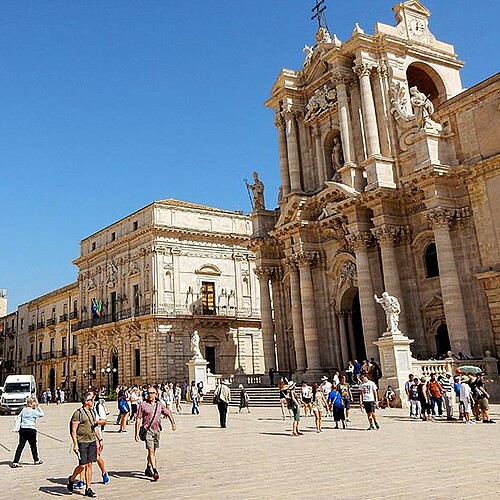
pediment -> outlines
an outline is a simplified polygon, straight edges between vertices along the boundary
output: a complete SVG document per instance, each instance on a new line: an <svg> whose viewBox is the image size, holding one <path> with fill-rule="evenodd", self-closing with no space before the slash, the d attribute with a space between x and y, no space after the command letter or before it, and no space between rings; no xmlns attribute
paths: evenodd
<svg viewBox="0 0 500 500"><path fill-rule="evenodd" d="M427 310L432 309L439 309L443 308L443 301L442 297L438 295L434 295L434 296L431 301L427 303L428 304L423 307L423 309Z"/></svg>
<svg viewBox="0 0 500 500"><path fill-rule="evenodd" d="M306 86L324 76L328 69L327 63L321 59L321 55L317 49L310 63L304 67L302 71L303 82Z"/></svg>
<svg viewBox="0 0 500 500"><path fill-rule="evenodd" d="M431 13L422 3L417 0L408 0L410 1L403 2L396 5L393 9L395 13L396 19L399 24L403 19L403 12L408 12L413 14L417 14L418 16L427 18L430 17Z"/></svg>
<svg viewBox="0 0 500 500"><path fill-rule="evenodd" d="M206 264L201 267L196 270L195 269L195 274L209 275L212 276L220 276L221 272L219 268L214 265L210 264Z"/></svg>

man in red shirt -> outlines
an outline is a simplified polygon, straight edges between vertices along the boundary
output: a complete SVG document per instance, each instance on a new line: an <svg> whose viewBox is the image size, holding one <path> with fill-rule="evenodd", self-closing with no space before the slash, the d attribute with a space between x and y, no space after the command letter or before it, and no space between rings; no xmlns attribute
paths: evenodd
<svg viewBox="0 0 500 500"><path fill-rule="evenodd" d="M159 480L159 474L156 465L156 459L155 454L156 450L159 446L161 431L161 416L164 415L170 420L172 431L176 431L176 425L172 413L157 400L157 393L155 387L148 387L147 400L139 405L136 416L135 429L135 440L139 442L139 429L143 426L146 430L144 439L147 451L147 466L145 470L145 475L155 481Z"/></svg>
<svg viewBox="0 0 500 500"><path fill-rule="evenodd" d="M436 373L431 373L430 377L431 377L427 384L429 393L431 397L431 412L434 417L435 415L435 409L436 403L438 408L438 415L441 417L443 414L443 400L442 396L444 391L442 386L440 382L436 378Z"/></svg>

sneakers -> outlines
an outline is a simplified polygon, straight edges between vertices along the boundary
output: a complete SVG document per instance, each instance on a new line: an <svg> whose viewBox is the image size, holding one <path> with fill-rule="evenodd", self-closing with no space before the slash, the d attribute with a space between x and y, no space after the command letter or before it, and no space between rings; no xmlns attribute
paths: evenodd
<svg viewBox="0 0 500 500"><path fill-rule="evenodd" d="M370 425L367 429L368 431L373 430L376 428L372 425Z"/></svg>
<svg viewBox="0 0 500 500"><path fill-rule="evenodd" d="M483 420L483 423L492 424L493 424L496 422L490 419L488 420Z"/></svg>
<svg viewBox="0 0 500 500"><path fill-rule="evenodd" d="M75 483L74 484L73 489L80 489L84 488L86 483L82 480L80 480Z"/></svg>
<svg viewBox="0 0 500 500"><path fill-rule="evenodd" d="M380 428L380 427L377 421L375 421L374 424L377 430Z"/></svg>
<svg viewBox="0 0 500 500"><path fill-rule="evenodd" d="M74 481L71 480L71 476L69 476L68 479L67 490L71 493L73 493L74 487Z"/></svg>
<svg viewBox="0 0 500 500"><path fill-rule="evenodd" d="M34 461L34 465L42 465L43 463L43 461L41 460L36 460L38 461Z"/></svg>
<svg viewBox="0 0 500 500"><path fill-rule="evenodd" d="M85 492L84 496L87 497L96 498L97 496L97 494L90 488L89 488L85 490Z"/></svg>
<svg viewBox="0 0 500 500"><path fill-rule="evenodd" d="M108 485L110 483L110 479L108 474L106 471L102 476L102 481L104 485Z"/></svg>
<svg viewBox="0 0 500 500"><path fill-rule="evenodd" d="M21 464L17 462L13 462L11 465L12 468L18 468L23 466Z"/></svg>
<svg viewBox="0 0 500 500"><path fill-rule="evenodd" d="M153 477L153 472L150 466L147 466L144 473L145 475L145 476L149 477Z"/></svg>
<svg viewBox="0 0 500 500"><path fill-rule="evenodd" d="M153 473L152 477L153 481L157 481L159 478L160 477L158 472L157 469L153 469Z"/></svg>

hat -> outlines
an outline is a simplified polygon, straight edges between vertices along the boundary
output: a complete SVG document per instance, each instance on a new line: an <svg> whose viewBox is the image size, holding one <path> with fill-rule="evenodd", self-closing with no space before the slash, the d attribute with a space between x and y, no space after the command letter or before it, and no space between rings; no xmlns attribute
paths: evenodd
<svg viewBox="0 0 500 500"><path fill-rule="evenodd" d="M452 373L448 371L444 373L446 374L444 375L448 376L452 376Z"/></svg>
<svg viewBox="0 0 500 500"><path fill-rule="evenodd" d="M466 382L470 380L470 377L466 375L463 375L461 378L461 382Z"/></svg>
<svg viewBox="0 0 500 500"><path fill-rule="evenodd" d="M425 382L427 380L425 376L421 376L420 380L423 382Z"/></svg>
<svg viewBox="0 0 500 500"><path fill-rule="evenodd" d="M322 378L321 376L321 381L327 381L328 379L328 377L327 376L323 376Z"/></svg>
<svg viewBox="0 0 500 500"><path fill-rule="evenodd" d="M291 389L295 388L296 384L294 381L289 381L288 386L289 389Z"/></svg>
<svg viewBox="0 0 500 500"><path fill-rule="evenodd" d="M243 389L245 387L241 384L239 384L238 388L241 389Z"/></svg>

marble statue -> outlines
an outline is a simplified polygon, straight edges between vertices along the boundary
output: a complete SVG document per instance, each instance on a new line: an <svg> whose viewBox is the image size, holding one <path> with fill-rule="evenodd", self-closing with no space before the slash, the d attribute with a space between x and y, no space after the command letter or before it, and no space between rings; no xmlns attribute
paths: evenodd
<svg viewBox="0 0 500 500"><path fill-rule="evenodd" d="M344 159L342 145L339 135L333 139L334 141L332 151L332 164L335 170L337 171L343 167L344 163Z"/></svg>
<svg viewBox="0 0 500 500"><path fill-rule="evenodd" d="M387 333L400 333L398 326L399 321L399 317L401 310L400 304L398 300L395 296L391 296L388 292L383 292L380 299L375 293L374 297L375 301L381 305L385 311L387 324Z"/></svg>
<svg viewBox="0 0 500 500"><path fill-rule="evenodd" d="M191 335L191 351L193 355L193 358L199 358L203 357L199 346L200 338L199 334L197 330L195 330Z"/></svg>
<svg viewBox="0 0 500 500"><path fill-rule="evenodd" d="M257 171L253 173L254 184L250 184L246 181L247 188L251 190L253 195L253 207L254 211L261 210L265 210L264 193L264 184L259 180Z"/></svg>
<svg viewBox="0 0 500 500"><path fill-rule="evenodd" d="M314 50L313 47L311 47L307 45L305 45L303 49L303 51L306 55L304 63L304 66L310 63L311 60L313 55Z"/></svg>
<svg viewBox="0 0 500 500"><path fill-rule="evenodd" d="M434 112L434 107L432 103L424 93L420 92L416 86L414 86L409 89L410 95L410 101L415 113L415 118L421 129L434 128L435 122L431 118L431 116Z"/></svg>

